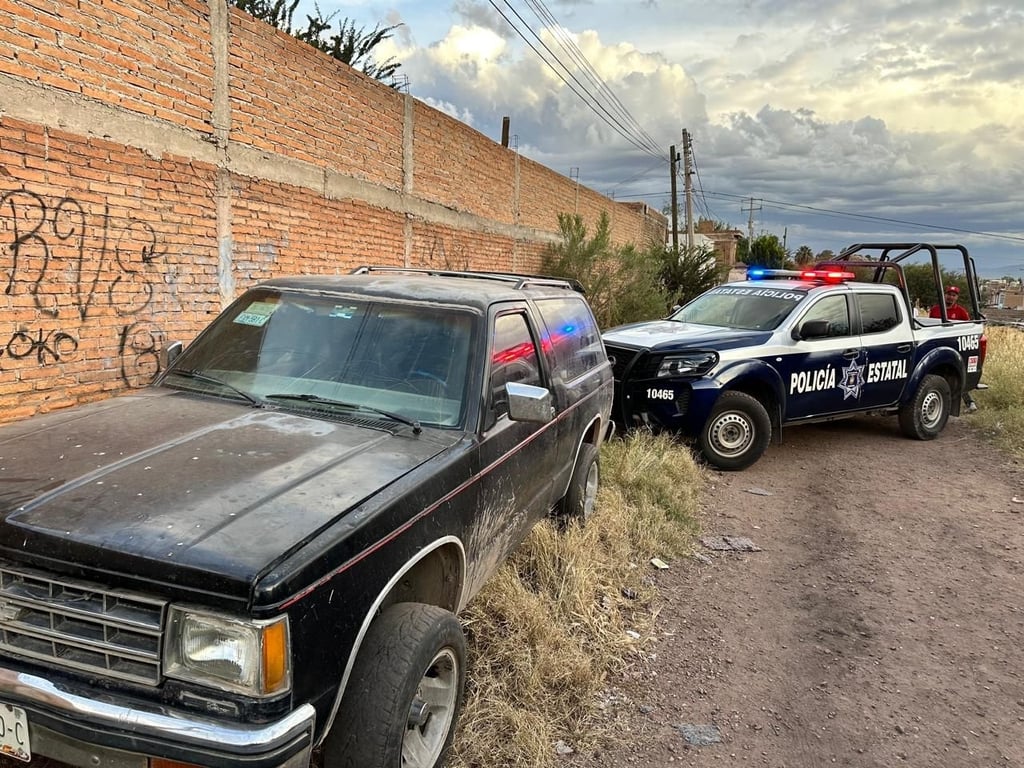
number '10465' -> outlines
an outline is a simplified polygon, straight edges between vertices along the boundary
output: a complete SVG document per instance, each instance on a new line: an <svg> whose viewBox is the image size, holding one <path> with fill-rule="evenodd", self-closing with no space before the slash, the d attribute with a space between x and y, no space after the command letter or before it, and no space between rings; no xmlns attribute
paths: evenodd
<svg viewBox="0 0 1024 768"><path fill-rule="evenodd" d="M957 343L959 351L977 350L980 346L980 335L970 335L968 336L961 336L957 338Z"/></svg>

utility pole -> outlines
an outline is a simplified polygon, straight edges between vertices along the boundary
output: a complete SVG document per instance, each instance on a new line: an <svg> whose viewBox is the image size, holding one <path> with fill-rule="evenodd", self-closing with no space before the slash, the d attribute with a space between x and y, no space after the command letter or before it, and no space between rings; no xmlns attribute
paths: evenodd
<svg viewBox="0 0 1024 768"><path fill-rule="evenodd" d="M745 211L749 212L748 223L748 247L752 244L753 238L753 214L755 210L762 210L762 205L758 204L756 209L754 205L754 198L749 198L749 206L746 208L741 208L741 211Z"/></svg>
<svg viewBox="0 0 1024 768"><path fill-rule="evenodd" d="M687 246L688 252L692 252L694 245L694 226L692 204L692 147L689 133L685 128L682 132L684 167L685 210L687 234Z"/></svg>
<svg viewBox="0 0 1024 768"><path fill-rule="evenodd" d="M678 261L679 252L678 235L678 224L677 185L676 181L678 156L675 145L670 146L670 174L671 208L672 237L673 251Z"/></svg>

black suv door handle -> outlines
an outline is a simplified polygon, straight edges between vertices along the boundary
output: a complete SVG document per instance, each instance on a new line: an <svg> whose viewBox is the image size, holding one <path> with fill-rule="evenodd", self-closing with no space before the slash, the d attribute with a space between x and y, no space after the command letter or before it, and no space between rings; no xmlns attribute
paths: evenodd
<svg viewBox="0 0 1024 768"><path fill-rule="evenodd" d="M842 356L847 359L852 359L858 357L860 353L861 349L848 349L843 352Z"/></svg>
<svg viewBox="0 0 1024 768"><path fill-rule="evenodd" d="M902 354L912 351L913 345L909 343L903 344L898 346L896 351Z"/></svg>

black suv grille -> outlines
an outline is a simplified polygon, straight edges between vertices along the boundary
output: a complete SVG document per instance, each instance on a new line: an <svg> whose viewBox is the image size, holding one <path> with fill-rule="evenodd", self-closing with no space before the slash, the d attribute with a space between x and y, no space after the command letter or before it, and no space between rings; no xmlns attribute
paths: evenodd
<svg viewBox="0 0 1024 768"><path fill-rule="evenodd" d="M128 593L110 591L94 585L54 579L46 575L0 565L0 653L25 657L55 666L88 672L139 683L156 685L161 677L161 639L166 604L162 601Z"/></svg>

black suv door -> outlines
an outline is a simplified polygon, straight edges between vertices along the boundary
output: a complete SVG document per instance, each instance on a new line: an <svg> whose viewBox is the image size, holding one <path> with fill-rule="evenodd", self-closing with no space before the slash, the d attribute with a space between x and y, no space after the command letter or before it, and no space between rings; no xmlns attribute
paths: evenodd
<svg viewBox="0 0 1024 768"><path fill-rule="evenodd" d="M479 564L477 571L470 574L469 587L471 595L479 587L488 563L499 562L522 540L526 530L549 511L552 503L552 478L558 463L556 420L545 423L514 421L509 418L505 385L511 382L551 389L548 377L541 363L539 336L525 304L508 305L491 316L488 337L489 372L485 378L484 407L479 440L479 458L478 505L470 541L466 544L480 552L470 556L469 562Z"/></svg>

